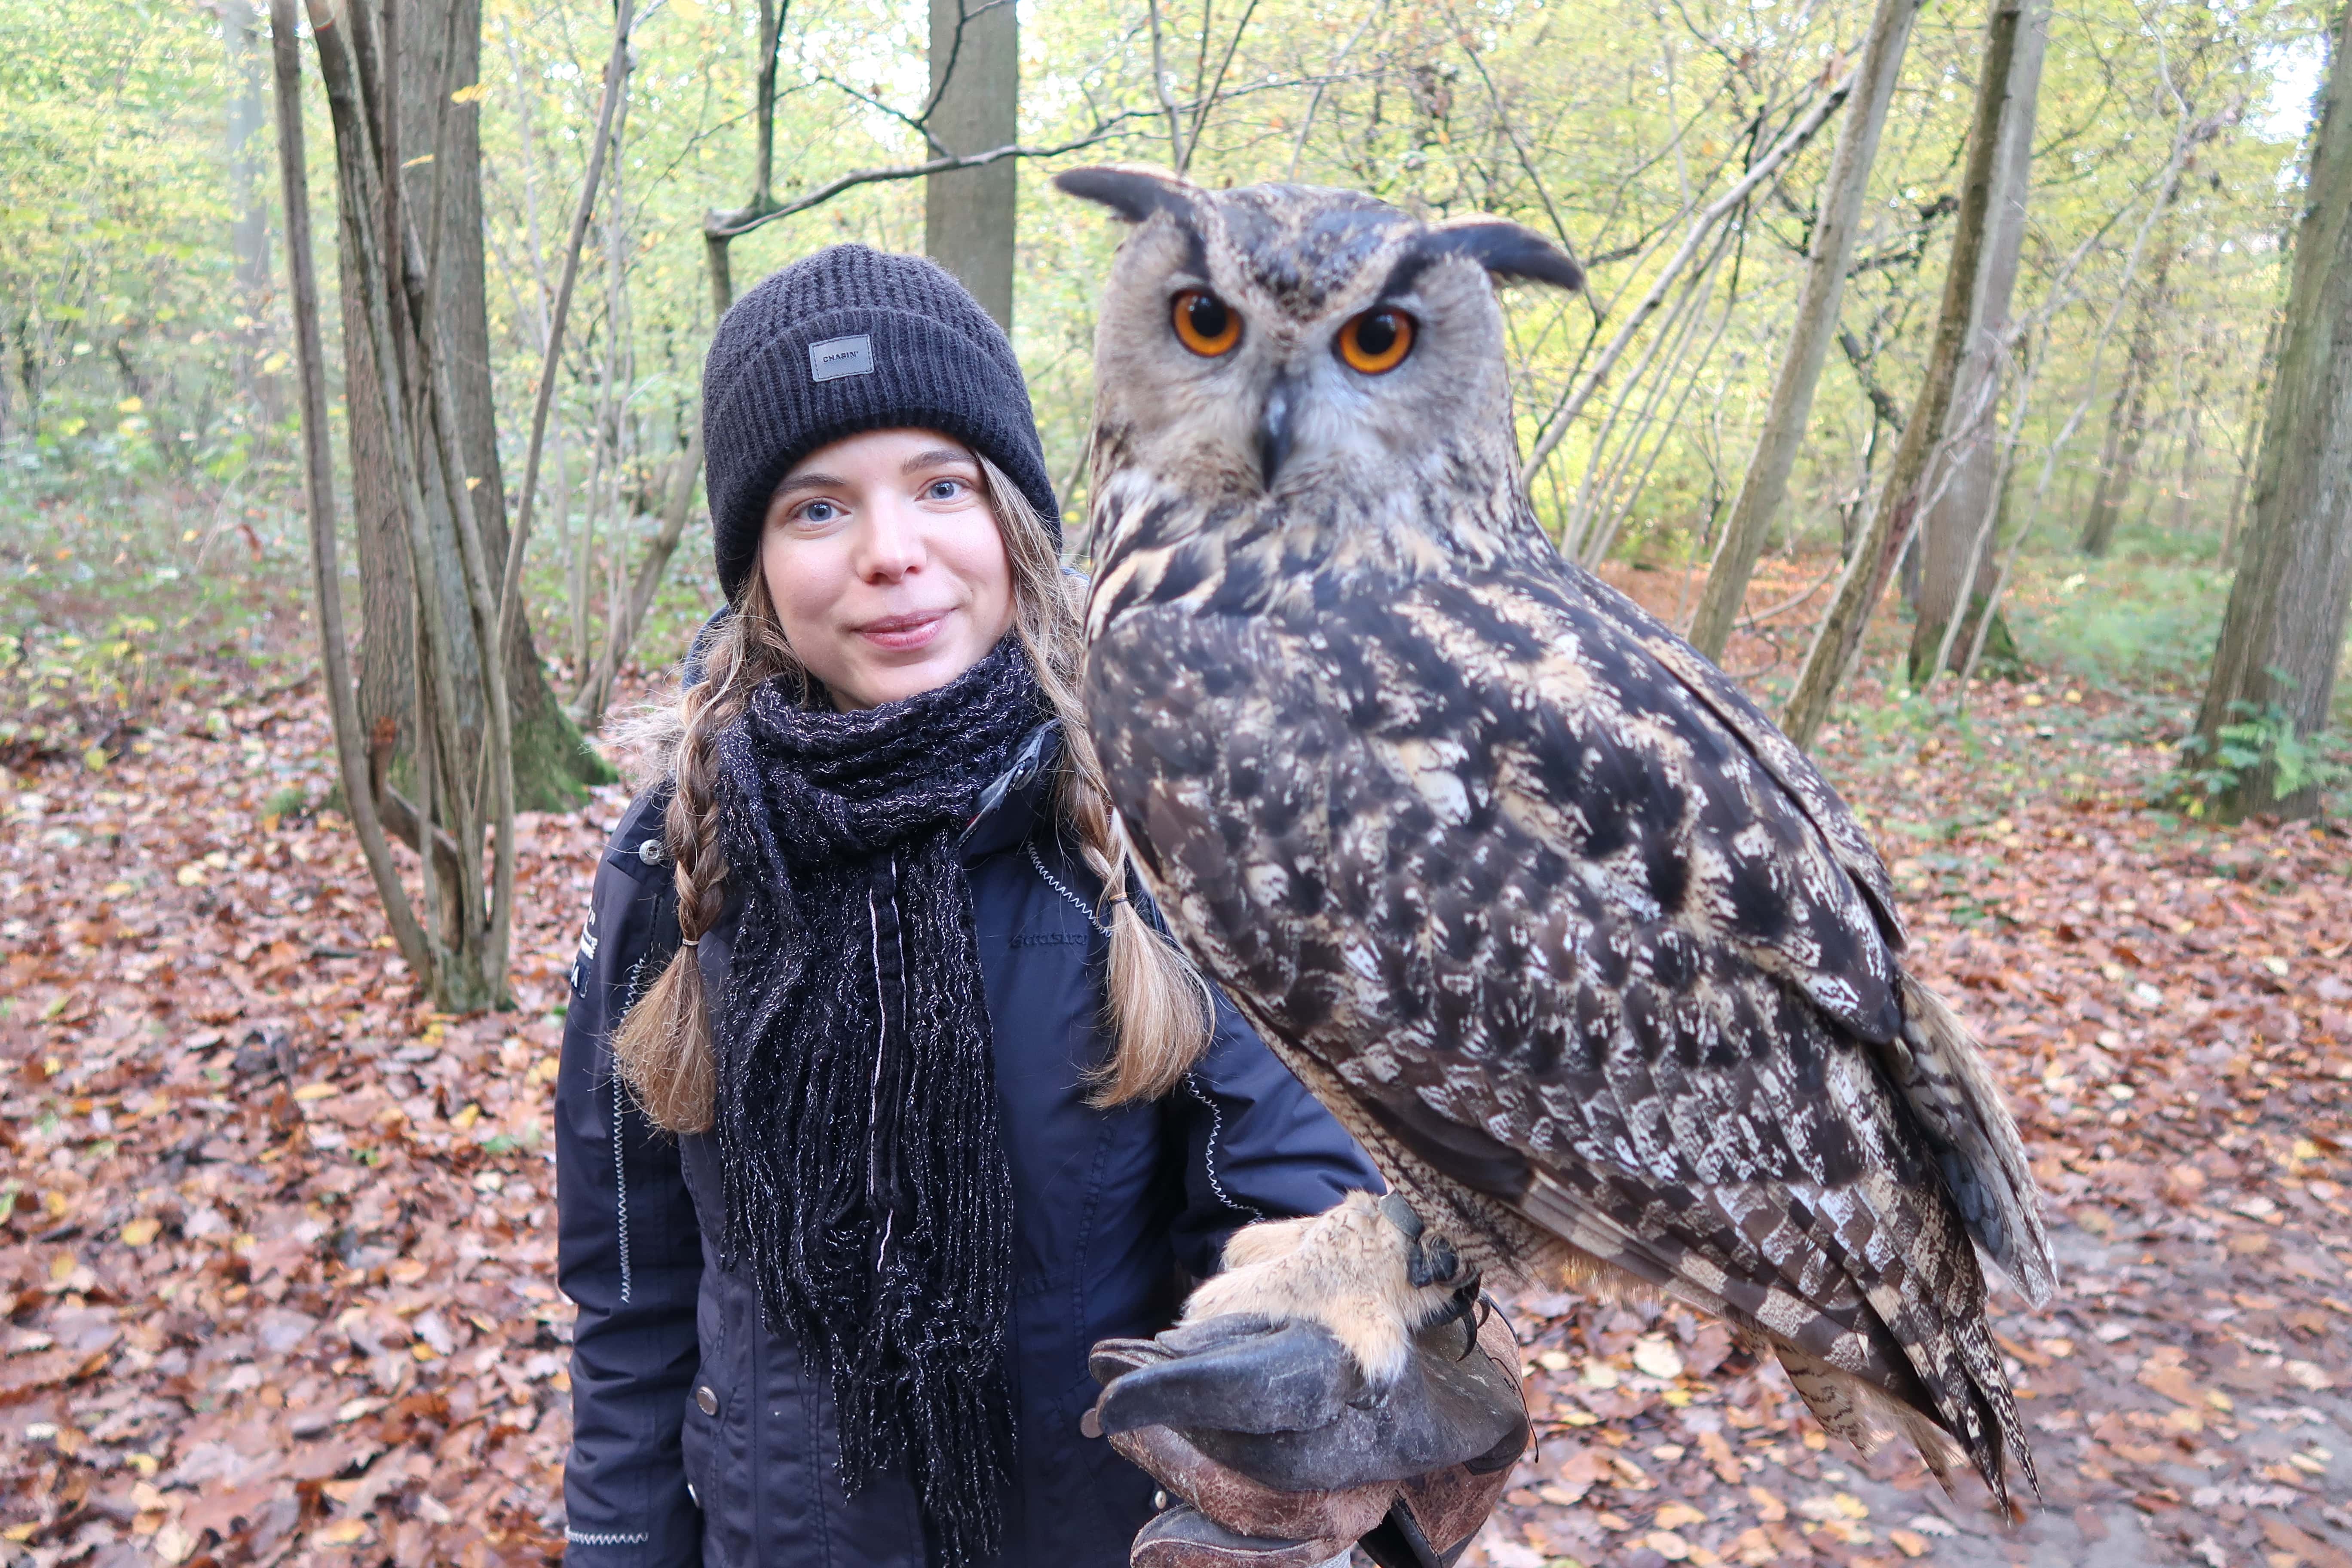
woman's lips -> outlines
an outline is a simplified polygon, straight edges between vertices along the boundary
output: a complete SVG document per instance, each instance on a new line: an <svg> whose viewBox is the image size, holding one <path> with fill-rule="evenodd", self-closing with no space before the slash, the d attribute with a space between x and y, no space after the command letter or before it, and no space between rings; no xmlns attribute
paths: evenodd
<svg viewBox="0 0 2352 1568"><path fill-rule="evenodd" d="M936 611L882 617L856 627L856 634L878 647L894 651L908 651L924 647L938 635L947 617L947 611Z"/></svg>

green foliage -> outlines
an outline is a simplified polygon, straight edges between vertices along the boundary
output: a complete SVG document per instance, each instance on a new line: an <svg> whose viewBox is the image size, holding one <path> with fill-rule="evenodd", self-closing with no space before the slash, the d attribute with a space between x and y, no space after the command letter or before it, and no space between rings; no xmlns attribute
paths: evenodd
<svg viewBox="0 0 2352 1568"><path fill-rule="evenodd" d="M2326 731L2305 736L2289 710L2275 700L2263 705L2237 700L2228 704L2232 721L2219 726L2211 742L2193 732L2180 742L2180 771L2173 795L2179 807L2194 819L2223 808L2246 784L2267 774L2271 795L2283 799L2313 788L2330 790L2352 779L2352 769L2332 756Z"/></svg>
<svg viewBox="0 0 2352 1568"><path fill-rule="evenodd" d="M2019 587L2004 605L2019 652L2029 666L2063 670L2105 688L2182 692L2200 689L2219 631L2228 591L2229 575L2208 563L2135 555L2087 562L2071 554L2026 563Z"/></svg>
<svg viewBox="0 0 2352 1568"><path fill-rule="evenodd" d="M37 758L59 754L78 756L90 768L101 771L121 748L131 716L154 695L156 668L152 655L157 624L142 616L116 619L108 635L96 640L67 632L25 631L0 640L0 763L20 766Z"/></svg>
<svg viewBox="0 0 2352 1568"><path fill-rule="evenodd" d="M0 385L0 461L49 496L121 493L162 480L218 488L248 480L273 426L265 384L285 368L284 349L265 331L267 273L237 278L229 233L238 199L253 204L275 187L274 146L265 121L238 165L243 184L232 182L222 142L234 98L244 93L248 116L257 110L267 59L249 49L234 74L218 10L99 0L86 7L0 7L0 346L11 386Z"/></svg>
<svg viewBox="0 0 2352 1568"><path fill-rule="evenodd" d="M1592 273L1587 298L1517 289L1506 295L1523 438L1647 288L1679 237L1685 204L1721 188L1854 58L1869 0L1752 5L1484 1L1465 10L1287 0L1184 13L1132 0L1039 0L1023 9L1023 141L1100 140L1022 168L1014 335L1070 520L1083 516L1095 295L1119 232L1097 211L1053 194L1045 176L1078 163L1171 158L1161 92L1198 109L1192 176L1213 185L1276 177L1359 187L1433 217L1493 212L1567 238ZM264 28L234 47L250 0L196 8L99 0L0 13L0 533L9 622L64 610L86 636L129 612L233 641L299 585L301 529ZM2221 605L2210 559L2277 289L2278 237L2294 217L2300 107L2262 100L2268 68L2313 46L2325 17L2288 0L2221 9L2090 0L2057 15L2045 73L2019 311L2047 316L2023 440L2032 450L2113 390L2118 345L2107 330L2184 113L2216 116L2169 223L2177 239L2157 423L2201 410L2199 464L2152 438L2144 471L2165 490L2124 532L2134 552L2074 594L2011 600L2021 654L2103 682L2187 683L2202 666ZM676 0L642 10L625 128L585 256L554 403L570 504L559 508L551 457L527 568L527 602L543 651L577 657L570 599L593 621L653 534L663 472L698 416L699 363L712 326L701 220L751 194L752 0ZM491 352L510 508L540 363L543 313L585 164L611 8L602 0L487 0L478 82L459 85L481 133ZM1780 353L1833 123L1748 214L1643 460L1617 549L1650 559L1699 560L1747 458ZM1875 170L1843 315L1877 383L1900 403L1915 391L1937 293L1983 16L1968 5L1922 13ZM874 0L795 0L782 46L773 189L785 201L852 170L913 163L929 151L908 121L928 92L924 8ZM837 239L920 248L922 181L866 184L734 243L737 289ZM1783 524L1793 545L1819 541L1857 484L1870 408L1854 373L1834 362L1825 374ZM690 528L638 646L645 665L674 660L715 602L704 531ZM331 146L314 73L305 86L331 389L341 381ZM1576 503L1598 428L1645 353L1640 340L1535 485L1538 509L1555 528ZM271 244L263 278L238 272L231 231L257 201ZM2063 455L2057 495L2096 458L2093 417ZM62 533L79 577L41 553ZM1153 79L1152 26L1165 31L1165 74ZM228 128L259 122L240 159Z"/></svg>
<svg viewBox="0 0 2352 1568"><path fill-rule="evenodd" d="M1726 183L1854 52L1869 11L1864 0L1801 6L1483 5L1465 12L1262 0L1226 71L1227 96L1202 115L1192 175L1213 185L1281 177L1360 188L1431 216L1494 212L1566 237L1593 272L1590 300L1519 289L1507 295L1523 437L1569 382L1601 307L1612 331L1678 238L1684 200ZM2045 441L2115 366L2099 336L2173 139L2178 103L2242 100L2252 58L2313 35L2313 16L2291 5L2137 9L2099 0L2058 16L2045 74L2034 210L2018 302L2028 311L2056 297L2027 442ZM674 448L709 328L699 219L749 195L751 6L747 0L675 0L643 28L624 154L631 435L618 440L635 473ZM1171 151L1150 72L1150 12L1129 0L1045 0L1023 13L1023 140L1057 143L1116 121L1121 132L1066 157L1023 165L1015 332L1054 473L1074 514L1083 508L1095 294L1119 232L1097 211L1055 195L1045 179L1055 167L1121 158L1165 164ZM604 10L568 0L493 0L485 30L483 127L502 405L519 410L536 370L533 303L584 159ZM1703 340L1727 327L1668 422L1618 546L1653 559L1704 553L1703 530L1737 484L1770 385L1807 237L1805 208L1830 159L1833 130L1807 148L1727 258ZM1935 299L1983 16L1962 6L1922 14L1878 163L1843 317L1899 401L1915 386ZM2245 113L2202 145L2176 216L2194 264L2173 268L2179 307L2165 344L2204 408L2236 409L2259 362L2292 195L2279 187L2303 127L2295 115ZM915 162L926 150L903 119L924 97L922 11L863 0L808 0L793 6L783 40L774 188L784 200L851 169ZM835 239L919 248L922 183L871 184L735 242L738 290L782 263ZM1831 366L1792 494L1790 529L1813 538L1853 483L1868 409L1851 373ZM609 310L591 263L559 407L576 436L599 427L589 373L600 362ZM1538 510L1554 527L1574 500L1607 396L1594 404L1535 488ZM1192 103L1204 48L1198 17L1160 7L1170 96ZM2232 475L2213 460L2189 477L2200 535L2216 526ZM1214 14L1207 70L1232 39L1231 16ZM554 595L552 525L535 600ZM520 132L526 99L535 128L529 177ZM2096 458L2079 438L2069 469Z"/></svg>
<svg viewBox="0 0 2352 1568"><path fill-rule="evenodd" d="M299 545L287 535L299 521L258 513L233 527L225 510L190 529L184 493L163 487L109 507L37 502L23 472L0 471L0 765L16 767L43 757L68 757L102 766L164 711L200 727L205 712L241 702L255 687L285 678L279 660L308 657L307 637L286 635L305 612L294 567Z"/></svg>

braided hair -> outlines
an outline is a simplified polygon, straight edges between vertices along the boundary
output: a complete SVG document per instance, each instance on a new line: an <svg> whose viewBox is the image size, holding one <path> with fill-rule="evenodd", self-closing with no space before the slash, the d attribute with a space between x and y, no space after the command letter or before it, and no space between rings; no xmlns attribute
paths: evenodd
<svg viewBox="0 0 2352 1568"><path fill-rule="evenodd" d="M1106 1008L1115 1049L1094 1074L1092 1100L1106 1107L1152 1100L1175 1089L1207 1047L1213 1020L1209 991L1181 951L1146 920L1129 895L1132 859L1086 725L1078 682L1084 657L1083 581L1062 570L1053 533L1019 486L985 458L975 454L1008 556L1014 600L1014 630L1066 738L1052 797L1056 819L1104 889L1096 917L1109 933ZM705 679L677 695L675 784L664 821L664 845L675 875L681 947L625 1018L612 1042L618 1071L650 1121L677 1134L709 1131L717 1085L708 1003L694 946L724 912L726 868L719 843L717 740L762 685L781 676L796 683L803 701L811 699L810 677L791 648L761 572L754 569L705 652Z"/></svg>

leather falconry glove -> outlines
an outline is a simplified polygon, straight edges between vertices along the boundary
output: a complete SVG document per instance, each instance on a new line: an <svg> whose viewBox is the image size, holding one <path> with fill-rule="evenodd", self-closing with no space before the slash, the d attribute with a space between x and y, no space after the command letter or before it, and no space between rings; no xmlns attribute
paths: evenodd
<svg viewBox="0 0 2352 1568"><path fill-rule="evenodd" d="M1487 1517L1530 1437L1517 1346L1507 1323L1490 1305L1475 1322L1437 1324L1419 1334L1405 1373L1387 1391L1372 1391L1337 1338L1322 1326L1233 1313L1175 1328L1150 1340L1106 1340L1093 1346L1089 1368L1104 1391L1082 1426L1152 1476L1164 1490L1164 1509L1139 1532L1130 1552L1132 1568L1311 1568L1345 1560L1358 1543L1383 1568L1450 1568Z"/></svg>

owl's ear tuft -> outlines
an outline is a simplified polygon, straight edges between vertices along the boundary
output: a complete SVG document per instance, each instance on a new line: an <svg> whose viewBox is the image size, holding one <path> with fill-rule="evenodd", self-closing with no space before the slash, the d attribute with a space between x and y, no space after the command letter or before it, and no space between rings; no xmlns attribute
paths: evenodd
<svg viewBox="0 0 2352 1568"><path fill-rule="evenodd" d="M1431 228L1422 243L1426 251L1463 255L1480 263L1496 280L1522 280L1544 283L1572 291L1582 289L1585 276L1574 258L1554 242L1520 225L1489 216L1454 220Z"/></svg>
<svg viewBox="0 0 2352 1568"><path fill-rule="evenodd" d="M1101 165L1066 171L1055 176L1053 183L1062 193L1104 205L1127 222L1140 225L1163 210L1180 222L1189 224L1193 220L1192 197L1197 188L1181 180L1153 169L1130 165Z"/></svg>

